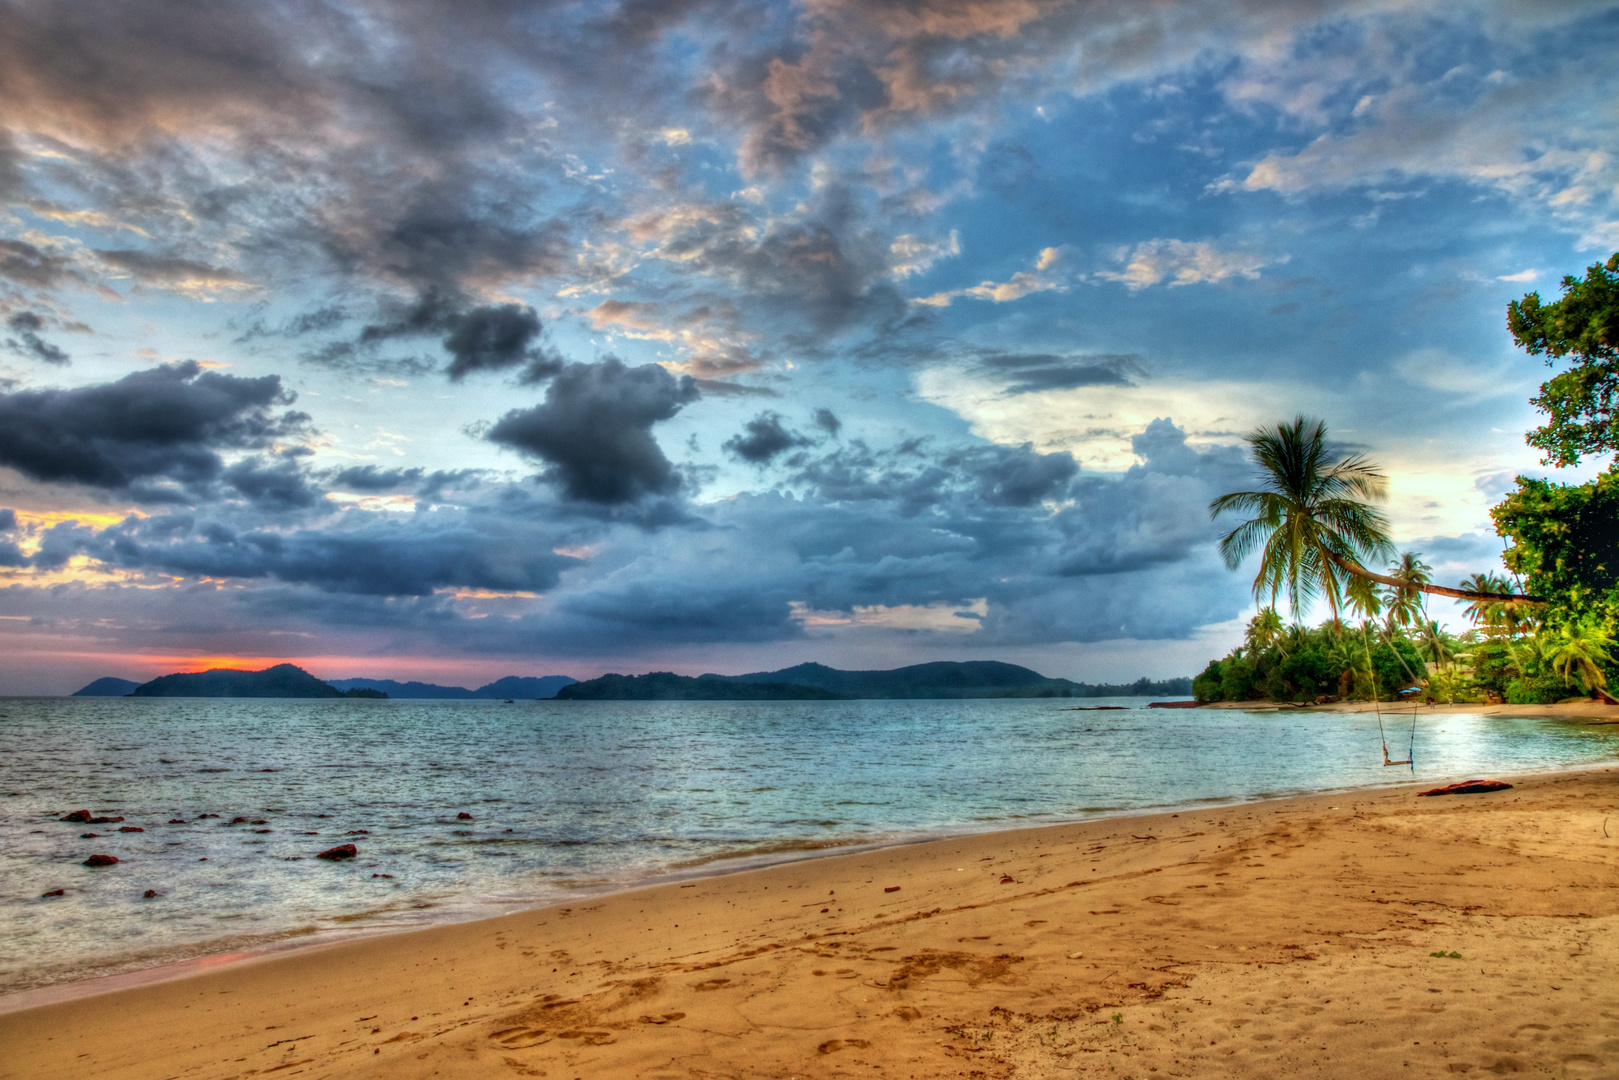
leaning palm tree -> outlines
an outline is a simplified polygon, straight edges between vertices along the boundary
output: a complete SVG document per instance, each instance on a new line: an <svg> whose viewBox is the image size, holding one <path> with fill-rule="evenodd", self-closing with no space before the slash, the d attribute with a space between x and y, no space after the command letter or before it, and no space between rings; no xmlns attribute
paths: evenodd
<svg viewBox="0 0 1619 1080"><path fill-rule="evenodd" d="M1235 569L1255 550L1262 554L1253 587L1256 598L1274 600L1284 592L1296 613L1317 596L1324 596L1337 617L1348 581L1359 578L1391 587L1458 598L1538 603L1537 598L1507 593L1487 595L1372 572L1364 567L1368 560L1395 555L1386 517L1369 504L1386 498L1387 479L1378 467L1358 452L1337 460L1328 445L1325 422L1300 416L1271 428L1258 428L1245 438L1264 477L1262 490L1226 494L1209 504L1211 517L1228 511L1255 515L1222 537L1218 547L1229 568Z"/></svg>

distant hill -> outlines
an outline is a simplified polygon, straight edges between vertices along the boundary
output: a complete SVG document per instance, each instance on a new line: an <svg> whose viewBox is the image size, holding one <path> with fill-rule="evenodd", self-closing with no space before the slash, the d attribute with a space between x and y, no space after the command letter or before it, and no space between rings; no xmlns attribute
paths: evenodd
<svg viewBox="0 0 1619 1080"><path fill-rule="evenodd" d="M102 677L74 692L71 696L100 697L104 696L113 697L127 696L141 684L134 681L115 677Z"/></svg>
<svg viewBox="0 0 1619 1080"><path fill-rule="evenodd" d="M930 663L883 671L845 671L812 662L777 671L731 676L707 674L694 678L658 672L642 676L608 675L569 687L556 694L560 700L654 700L811 699L846 698L877 699L1052 698L1116 696L1183 696L1190 693L1190 678L1153 681L1143 679L1131 684L1089 684L1049 678L1022 666L992 661Z"/></svg>
<svg viewBox="0 0 1619 1080"><path fill-rule="evenodd" d="M752 682L726 677L707 675L693 678L665 672L656 672L638 676L613 674L563 687L556 695L557 700L807 700L839 699L848 696L815 687L758 681Z"/></svg>
<svg viewBox="0 0 1619 1080"><path fill-rule="evenodd" d="M295 665L282 664L258 671L215 669L198 673L178 673L166 675L135 687L129 696L148 697L269 698L328 698L385 696L375 689L359 688L346 692L322 681Z"/></svg>
<svg viewBox="0 0 1619 1080"><path fill-rule="evenodd" d="M540 677L508 676L473 690L459 686L448 686L414 681L402 682L386 679L353 678L328 680L329 684L342 690L365 688L386 692L391 698L456 700L493 699L531 700L552 698L561 687L577 682L569 676L552 675Z"/></svg>
<svg viewBox="0 0 1619 1080"><path fill-rule="evenodd" d="M479 698L516 699L526 700L547 699L557 696L561 689L579 681L567 676L552 675L540 677L529 677L507 676L478 688L473 695Z"/></svg>

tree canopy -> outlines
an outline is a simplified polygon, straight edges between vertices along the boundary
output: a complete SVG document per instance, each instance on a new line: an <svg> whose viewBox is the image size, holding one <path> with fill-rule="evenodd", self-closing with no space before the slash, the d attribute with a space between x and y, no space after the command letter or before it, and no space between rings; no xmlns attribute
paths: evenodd
<svg viewBox="0 0 1619 1080"><path fill-rule="evenodd" d="M1548 415L1548 422L1528 434L1527 442L1544 453L1543 463L1563 467L1579 464L1582 456L1614 454L1619 461L1619 418L1614 411L1619 394L1619 252L1605 262L1589 266L1584 281L1568 275L1563 278L1563 298L1546 304L1536 292L1508 305L1507 323L1514 340L1530 354L1546 356L1547 364L1573 357L1573 365L1544 382L1532 403Z"/></svg>

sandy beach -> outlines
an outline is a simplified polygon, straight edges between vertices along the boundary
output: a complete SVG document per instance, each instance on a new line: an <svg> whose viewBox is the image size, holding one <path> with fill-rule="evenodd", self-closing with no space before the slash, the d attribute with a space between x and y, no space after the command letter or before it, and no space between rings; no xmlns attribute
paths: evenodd
<svg viewBox="0 0 1619 1080"><path fill-rule="evenodd" d="M988 1077L1107 1076L1381 1077L1498 1074L1612 1077L1619 1046L1619 767L1517 779L1511 791L1427 799L1404 787L981 835L825 858L621 893L575 905L322 947L228 965L191 977L0 1014L0 1078L336 1077Z"/></svg>

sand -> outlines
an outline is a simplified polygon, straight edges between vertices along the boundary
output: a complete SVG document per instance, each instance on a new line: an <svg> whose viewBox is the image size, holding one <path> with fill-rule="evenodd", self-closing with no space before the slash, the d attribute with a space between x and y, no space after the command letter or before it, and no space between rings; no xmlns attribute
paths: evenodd
<svg viewBox="0 0 1619 1080"><path fill-rule="evenodd" d="M1428 799L1405 787L983 835L825 858L616 894L569 906L322 947L222 967L197 976L0 1015L0 1078L322 1077L648 1077L1264 1077L1619 1076L1619 767L1518 779L1512 791Z"/></svg>

